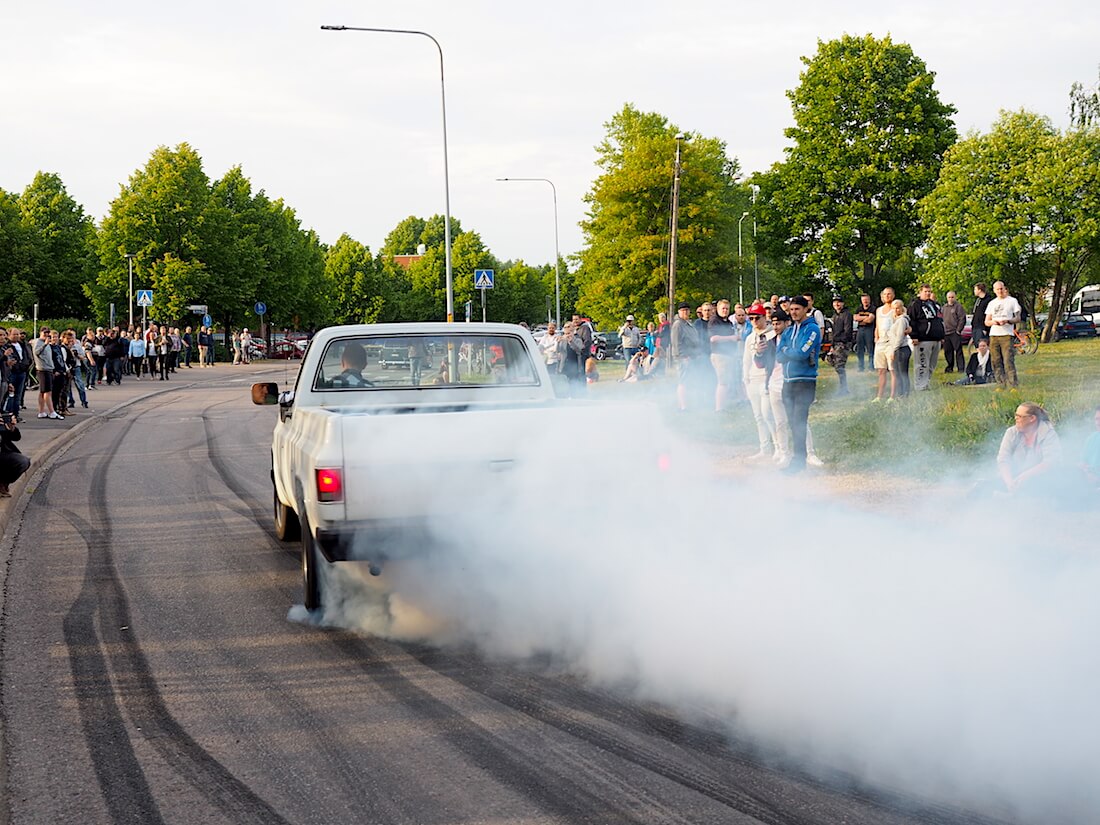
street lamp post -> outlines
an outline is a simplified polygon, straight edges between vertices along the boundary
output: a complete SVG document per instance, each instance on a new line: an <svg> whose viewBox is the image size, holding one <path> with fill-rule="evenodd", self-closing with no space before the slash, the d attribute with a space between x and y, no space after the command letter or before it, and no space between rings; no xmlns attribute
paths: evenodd
<svg viewBox="0 0 1100 825"><path fill-rule="evenodd" d="M560 260L558 226L558 212L556 190L555 184L551 180L544 178L510 178L506 177L496 179L502 182L546 182L551 186L553 194L555 243L555 284L556 324L560 328L561 322L560 279Z"/></svg>
<svg viewBox="0 0 1100 825"><path fill-rule="evenodd" d="M127 253L123 255L128 260L129 292L129 307L128 322L131 327L133 326L133 259L136 255L131 253Z"/></svg>
<svg viewBox="0 0 1100 825"><path fill-rule="evenodd" d="M756 197L759 190L759 185L752 184L753 224L753 238L754 270L755 293L754 298L760 297L759 282L759 275L757 245Z"/></svg>
<svg viewBox="0 0 1100 825"><path fill-rule="evenodd" d="M738 255L739 295L739 303L744 304L743 295L743 280L742 257L742 243L741 226L744 219L749 216L749 212L745 211L738 222Z"/></svg>
<svg viewBox="0 0 1100 825"><path fill-rule="evenodd" d="M430 34L423 31L337 25L322 25L321 29L327 31L357 31L381 33L390 33L416 35L426 37L434 43L439 54L442 114L443 156L445 195L445 252L447 323L454 322L454 303L451 246L451 224L449 200L449 176L444 69L443 53L440 43Z"/></svg>

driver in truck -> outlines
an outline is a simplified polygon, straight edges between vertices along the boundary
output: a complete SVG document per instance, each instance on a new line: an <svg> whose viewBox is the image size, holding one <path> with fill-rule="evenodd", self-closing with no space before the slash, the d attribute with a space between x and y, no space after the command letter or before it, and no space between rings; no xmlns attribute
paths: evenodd
<svg viewBox="0 0 1100 825"><path fill-rule="evenodd" d="M367 363L367 356L365 348L357 342L351 342L343 347L341 354L341 362L342 372L332 379L332 387L337 388L360 388L372 386L370 382L366 379L361 374Z"/></svg>

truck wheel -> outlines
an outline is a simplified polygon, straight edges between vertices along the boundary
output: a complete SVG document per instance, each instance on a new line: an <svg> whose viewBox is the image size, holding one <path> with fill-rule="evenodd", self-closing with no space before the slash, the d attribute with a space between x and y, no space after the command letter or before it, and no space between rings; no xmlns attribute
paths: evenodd
<svg viewBox="0 0 1100 825"><path fill-rule="evenodd" d="M301 533L301 526L297 515L294 510L282 503L273 484L273 518L275 535L280 541L290 542L298 540Z"/></svg>
<svg viewBox="0 0 1100 825"><path fill-rule="evenodd" d="M322 592L319 567L320 561L311 530L308 524L303 524L301 532L301 565L303 589L303 605L308 610L316 610L322 607Z"/></svg>

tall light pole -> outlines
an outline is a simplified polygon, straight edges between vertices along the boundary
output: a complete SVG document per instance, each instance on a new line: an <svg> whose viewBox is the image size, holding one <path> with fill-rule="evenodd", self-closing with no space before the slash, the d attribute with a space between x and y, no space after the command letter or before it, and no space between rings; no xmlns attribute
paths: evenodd
<svg viewBox="0 0 1100 825"><path fill-rule="evenodd" d="M759 276L757 244L756 198L759 189L758 185L753 184L751 188L752 189L753 219L753 239L754 269L755 291L754 298L760 297L759 282Z"/></svg>
<svg viewBox="0 0 1100 825"><path fill-rule="evenodd" d="M555 256L555 290L556 312L556 324L560 329L561 321L560 278L560 260L558 226L558 212L556 190L555 184L551 180L544 178L510 178L506 177L496 179L502 182L546 182L551 186L553 194L554 216Z"/></svg>
<svg viewBox="0 0 1100 825"><path fill-rule="evenodd" d="M451 225L449 201L449 172L446 115L446 108L443 55L441 45L431 34L423 31L337 25L322 25L321 29L327 31L357 31L381 33L390 33L416 35L426 37L434 43L439 54L442 114L443 154L445 201L445 251L447 322L454 322L454 304L451 247Z"/></svg>
<svg viewBox="0 0 1100 825"><path fill-rule="evenodd" d="M741 226L744 219L749 216L749 212L745 211L738 222L738 263L739 285L739 303L744 304L743 297L743 280L742 257L742 243Z"/></svg>
<svg viewBox="0 0 1100 825"><path fill-rule="evenodd" d="M685 139L684 134L676 134L676 150L674 164L674 174L672 200L669 269L669 312L668 316L670 320L676 318L675 301L675 287L678 223L678 216L681 169L681 141Z"/></svg>
<svg viewBox="0 0 1100 825"><path fill-rule="evenodd" d="M131 327L133 326L133 260L136 254L130 253L126 253L123 257L127 259L128 263L129 285L129 309L128 322Z"/></svg>

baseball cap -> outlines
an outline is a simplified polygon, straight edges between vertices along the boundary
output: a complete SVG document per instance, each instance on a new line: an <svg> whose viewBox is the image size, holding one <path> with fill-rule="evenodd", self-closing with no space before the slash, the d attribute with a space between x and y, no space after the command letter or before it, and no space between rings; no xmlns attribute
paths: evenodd
<svg viewBox="0 0 1100 825"><path fill-rule="evenodd" d="M790 298L789 301L790 304L797 305L803 307L808 307L809 303L806 298L800 295L797 295Z"/></svg>
<svg viewBox="0 0 1100 825"><path fill-rule="evenodd" d="M759 304L755 304L757 305L750 306L747 311L747 314L753 316L764 316L767 314L766 310L764 306Z"/></svg>
<svg viewBox="0 0 1100 825"><path fill-rule="evenodd" d="M778 320L786 322L791 320L790 316L787 312L780 308L773 310L773 311L771 316L772 320Z"/></svg>
<svg viewBox="0 0 1100 825"><path fill-rule="evenodd" d="M677 306L677 309L691 309L691 304L685 301L681 301Z"/></svg>
<svg viewBox="0 0 1100 825"><path fill-rule="evenodd" d="M632 314L628 314L625 320L629 321L633 321L636 319L635 318Z"/></svg>

